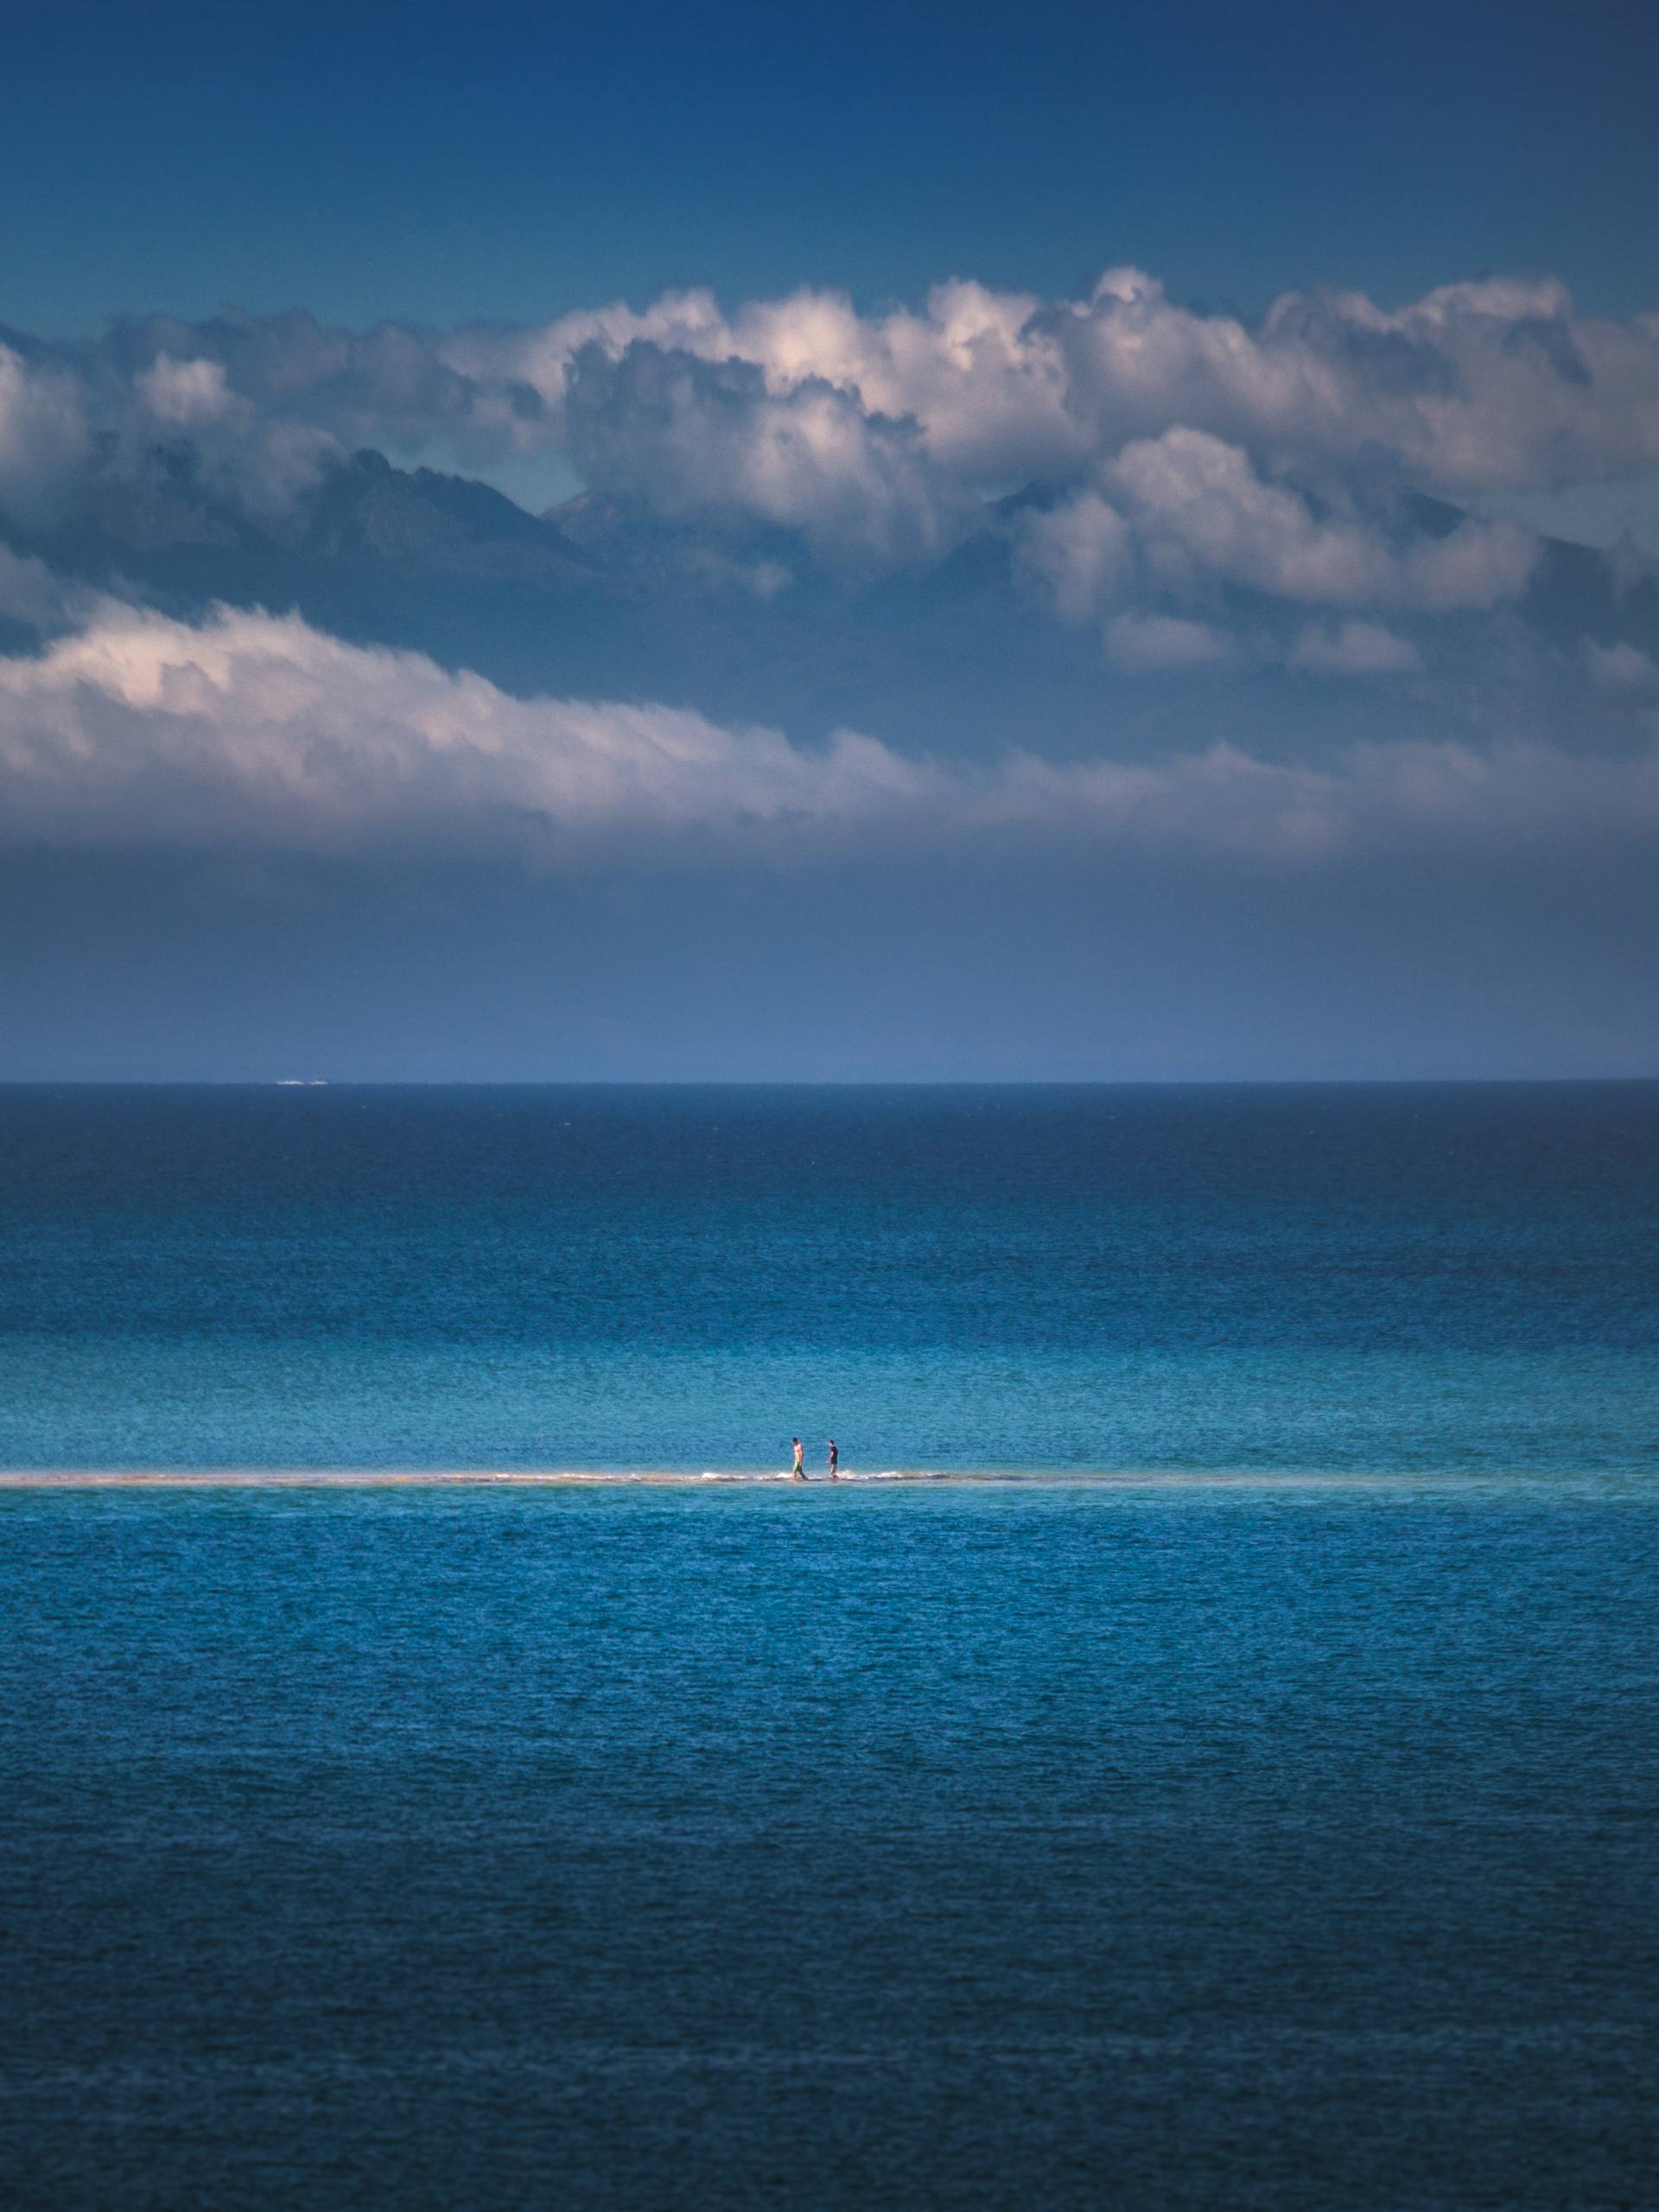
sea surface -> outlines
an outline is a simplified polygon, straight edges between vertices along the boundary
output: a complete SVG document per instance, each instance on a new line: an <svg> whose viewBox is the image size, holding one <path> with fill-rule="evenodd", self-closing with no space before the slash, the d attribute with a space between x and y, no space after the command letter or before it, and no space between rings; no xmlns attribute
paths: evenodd
<svg viewBox="0 0 1659 2212"><path fill-rule="evenodd" d="M0 2201L23 2212L1651 2212L1659 2201L1659 1438L1655 1304L1659 1090L1618 1085L1471 1090L852 1092L0 1090ZM779 1481L791 1433L836 1436L857 1482ZM91 1486L53 1470L166 1478Z"/></svg>
<svg viewBox="0 0 1659 2212"><path fill-rule="evenodd" d="M833 1434L848 1471L1166 1469L1621 1471L1652 1469L1659 1440L1659 1084L1140 1089L0 1089L0 1466L582 1469L724 1473L785 1469L798 1433L816 1470Z"/></svg>

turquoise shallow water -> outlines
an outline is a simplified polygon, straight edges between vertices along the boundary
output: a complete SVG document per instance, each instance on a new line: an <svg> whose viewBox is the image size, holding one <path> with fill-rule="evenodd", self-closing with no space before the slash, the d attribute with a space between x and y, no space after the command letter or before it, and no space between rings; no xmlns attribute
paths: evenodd
<svg viewBox="0 0 1659 2212"><path fill-rule="evenodd" d="M379 1466L750 1470L782 1467L798 1433L816 1467L832 1433L849 1469L1313 1468L1378 1471L1652 1470L1659 1417L1659 1085L1631 1084L1174 1090L0 1090L0 1467Z"/></svg>
<svg viewBox="0 0 1659 2212"><path fill-rule="evenodd" d="M13 2202L58 2208L1128 2205L1226 2212L1649 2206L1656 2164L1656 1499L1642 1478L660 1488L0 1492L0 1770L7 1875L0 1932L0 2156Z"/></svg>

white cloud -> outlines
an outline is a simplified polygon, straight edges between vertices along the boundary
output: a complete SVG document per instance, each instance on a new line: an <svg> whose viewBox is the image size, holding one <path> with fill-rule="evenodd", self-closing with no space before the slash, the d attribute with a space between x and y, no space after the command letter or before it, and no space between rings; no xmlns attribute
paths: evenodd
<svg viewBox="0 0 1659 2212"><path fill-rule="evenodd" d="M1510 520L1483 523L1466 519L1446 536L1414 546L1397 561L1398 584L1391 597L1394 602L1438 613L1459 609L1487 609L1518 597L1529 582L1542 549L1535 533Z"/></svg>
<svg viewBox="0 0 1659 2212"><path fill-rule="evenodd" d="M8 836L58 843L223 842L333 847L391 841L516 849L539 830L655 830L860 816L918 795L918 773L882 747L848 734L821 755L801 753L766 728L725 728L687 710L613 702L513 698L475 674L447 672L421 654L353 646L290 617L221 609L194 625L106 600L79 626L35 657L0 658L0 779Z"/></svg>
<svg viewBox="0 0 1659 2212"><path fill-rule="evenodd" d="M1048 762L1016 748L988 765L903 757L872 738L843 730L821 748L804 748L766 727L731 727L668 706L509 696L477 675L448 673L422 655L353 646L290 617L222 610L194 625L105 599L36 655L0 658L0 835L9 843L352 850L382 846L571 861L622 840L672 840L691 832L696 857L719 865L723 849L773 855L804 836L872 841L1025 836L1230 853L1266 863L1331 858L1359 846L1504 845L1659 839L1659 753L1587 759L1533 745L1478 752L1456 744L1355 747L1321 766L1262 761L1226 743L1147 761ZM1179 625L1157 632L1142 625L1141 647L1208 649Z"/></svg>
<svg viewBox="0 0 1659 2212"><path fill-rule="evenodd" d="M1420 672L1422 660L1414 646L1382 626L1351 620L1333 629L1311 625L1302 634L1288 656L1290 667L1332 676L1363 676Z"/></svg>
<svg viewBox="0 0 1659 2212"><path fill-rule="evenodd" d="M1195 572L1211 572L1231 582L1300 600L1354 603L1382 597L1390 579L1387 554L1353 527L1317 523L1300 498L1259 480L1246 453L1204 431L1175 427L1158 438L1132 442L1109 469L1109 480L1138 520L1154 574L1178 584Z"/></svg>
<svg viewBox="0 0 1659 2212"><path fill-rule="evenodd" d="M543 454L596 489L679 521L754 527L803 543L721 549L751 572L758 595L816 562L857 571L937 562L987 522L987 502L1029 486L1040 503L1013 526L1018 570L1066 621L1212 622L1223 590L1262 592L1301 617L1494 610L1527 588L1539 541L1513 519L1427 529L1410 494L1425 492L1512 513L1546 493L1630 482L1659 464L1659 317L1586 317L1552 278L1450 283L1394 309L1351 290L1287 294L1256 321L1181 307L1145 271L1114 267L1084 296L1054 299L953 279L914 304L863 313L842 293L807 289L728 307L706 289L667 294L639 309L618 302L521 326L335 330L303 314L122 321L95 346L0 349L0 518L39 531L72 516L92 472L140 476L158 443L185 459L215 497L264 518L279 513L355 445L474 468ZM1119 659L1146 661L1159 632L1129 627Z"/></svg>
<svg viewBox="0 0 1659 2212"><path fill-rule="evenodd" d="M96 595L61 581L38 558L20 556L0 544L0 618L37 632L61 629L97 605Z"/></svg>
<svg viewBox="0 0 1659 2212"><path fill-rule="evenodd" d="M1539 556L1539 540L1515 523L1464 521L1438 537L1421 536L1402 545L1349 506L1328 499L1319 512L1300 491L1264 480L1245 451L1205 432L1179 426L1154 439L1131 441L1101 472L1100 488L1086 487L1024 521L1018 550L1022 569L1047 590L1060 617L1076 622L1131 599L1202 601L1219 582L1309 607L1404 607L1435 613L1490 608L1522 591Z"/></svg>
<svg viewBox="0 0 1659 2212"><path fill-rule="evenodd" d="M1122 595L1135 572L1135 537L1125 518L1096 492L1087 489L1052 510L1027 517L1019 543L1019 563L1027 575L1052 594L1055 608L1065 620L1077 622L1090 619L1102 605Z"/></svg>
<svg viewBox="0 0 1659 2212"><path fill-rule="evenodd" d="M591 346L577 359L565 402L571 453L585 476L610 491L632 494L671 517L737 516L799 531L820 550L844 560L885 564L924 560L946 549L973 519L967 498L936 471L912 427L869 414L826 381L810 379L774 394L753 364L714 362L635 343L616 361Z"/></svg>
<svg viewBox="0 0 1659 2212"><path fill-rule="evenodd" d="M255 512L285 510L298 492L309 488L340 448L330 431L259 406L232 389L223 363L208 358L181 359L161 353L130 374L117 372L110 362L75 365L62 359L26 359L16 350L0 344L0 522L29 531L50 531L72 518L95 477L127 481L144 473L157 447L187 454L209 490Z"/></svg>
<svg viewBox="0 0 1659 2212"><path fill-rule="evenodd" d="M441 342L442 360L480 385L509 378L531 386L556 420L576 353L595 343L616 357L634 342L756 366L773 397L814 380L828 383L871 413L912 420L938 465L981 489L1071 475L1131 442L1183 423L1287 462L1389 461L1408 478L1454 493L1601 477L1659 458L1659 321L1583 318L1554 280L1501 280L1443 287L1394 312L1353 291L1285 295L1258 323L1177 307L1144 271L1112 269L1084 300L1050 300L959 282L935 287L922 307L861 316L843 294L804 292L724 312L709 292L669 295L640 314L620 306L564 316L528 332L467 332Z"/></svg>
<svg viewBox="0 0 1659 2212"><path fill-rule="evenodd" d="M1156 579L1177 587L1206 575L1293 601L1332 605L1403 604L1438 610L1490 607L1522 589L1537 555L1537 540L1514 523L1462 523L1445 538L1427 540L1398 553L1354 518L1318 518L1304 497L1261 479L1246 452L1205 432L1179 427L1126 447L1106 473L1109 483L1139 524L1148 568Z"/></svg>
<svg viewBox="0 0 1659 2212"><path fill-rule="evenodd" d="M1643 692L1659 689L1659 663L1627 642L1618 642L1605 648L1589 641L1585 647L1586 661L1593 683L1599 689L1614 692Z"/></svg>
<svg viewBox="0 0 1659 2212"><path fill-rule="evenodd" d="M1210 666L1230 660L1233 648L1224 634L1209 624L1166 615L1123 613L1114 618L1105 626L1104 642L1109 657L1127 673L1138 674Z"/></svg>
<svg viewBox="0 0 1659 2212"><path fill-rule="evenodd" d="M79 385L60 371L29 365L16 350L0 343L0 513L29 528L49 526L59 518L66 490L84 467L92 448Z"/></svg>
<svg viewBox="0 0 1659 2212"><path fill-rule="evenodd" d="M934 287L921 304L863 315L841 293L806 290L727 308L708 290L667 294L639 311L619 302L528 326L329 330L303 314L187 323L163 315L118 325L99 346L56 348L50 369L0 354L0 499L29 498L82 457L88 429L124 430L137 416L188 439L212 430L222 455L240 439L269 497L272 427L404 455L448 449L463 466L574 445L598 487L626 489L675 513L714 505L816 534L819 544L877 558L950 545L973 502L1033 482L1051 493L1108 487L1103 474L1173 436L1205 438L1247 457L1249 476L1232 487L1265 513L1272 546L1262 560L1288 593L1310 577L1328 604L1363 603L1379 555L1344 503L1357 489L1427 490L1459 500L1612 480L1659 462L1659 317L1585 317L1556 281L1500 279L1445 286L1394 310L1350 290L1287 294L1256 321L1180 307L1145 272L1112 269L1084 297L1052 299L957 280ZM1402 603L1489 605L1510 588L1520 542L1469 538L1413 569L1397 545L1393 595ZM1322 512L1290 513L1297 486L1317 493ZM28 385L31 429L16 431L21 380Z"/></svg>
<svg viewBox="0 0 1659 2212"><path fill-rule="evenodd" d="M204 359L178 360L164 352L133 379L136 391L157 423L177 428L187 428L219 421L238 410L238 404L231 395L223 363ZM246 412L246 402L239 403L240 411Z"/></svg>

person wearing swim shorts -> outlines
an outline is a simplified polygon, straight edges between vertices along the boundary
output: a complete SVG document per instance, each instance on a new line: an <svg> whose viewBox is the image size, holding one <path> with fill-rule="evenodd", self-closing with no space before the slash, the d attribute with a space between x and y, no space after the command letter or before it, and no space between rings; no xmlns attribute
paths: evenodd
<svg viewBox="0 0 1659 2212"><path fill-rule="evenodd" d="M833 1481L838 1479L838 1448L835 1440L831 1438L828 1442L827 1463L829 1472L829 1478Z"/></svg>
<svg viewBox="0 0 1659 2212"><path fill-rule="evenodd" d="M804 1449L800 1440L797 1438L792 1440L793 1450L793 1463L791 1471L792 1479L801 1482L807 1480L804 1465Z"/></svg>

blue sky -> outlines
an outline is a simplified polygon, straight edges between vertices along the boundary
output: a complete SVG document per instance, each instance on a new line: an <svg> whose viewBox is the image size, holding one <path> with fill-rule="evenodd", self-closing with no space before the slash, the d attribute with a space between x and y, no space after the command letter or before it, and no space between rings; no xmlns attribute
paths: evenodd
<svg viewBox="0 0 1659 2212"><path fill-rule="evenodd" d="M0 156L0 1076L1258 1077L1659 1071L1659 17L1520 0L1503 7L558 9L17 7L8 15Z"/></svg>
<svg viewBox="0 0 1659 2212"><path fill-rule="evenodd" d="M1586 307L1624 313L1651 304L1651 213L1659 202L1659 22L1648 8L1505 0L1349 9L1324 4L1115 6L823 5L418 6L147 7L26 0L9 10L1 154L9 318L31 329L89 330L115 310L309 308L326 320L519 318L698 283L738 296L836 283L868 303L912 296L943 275L1063 293L1118 261L1155 268L1178 296L1255 309L1290 286L1351 283L1392 302L1457 275L1549 268L1567 277Z"/></svg>

